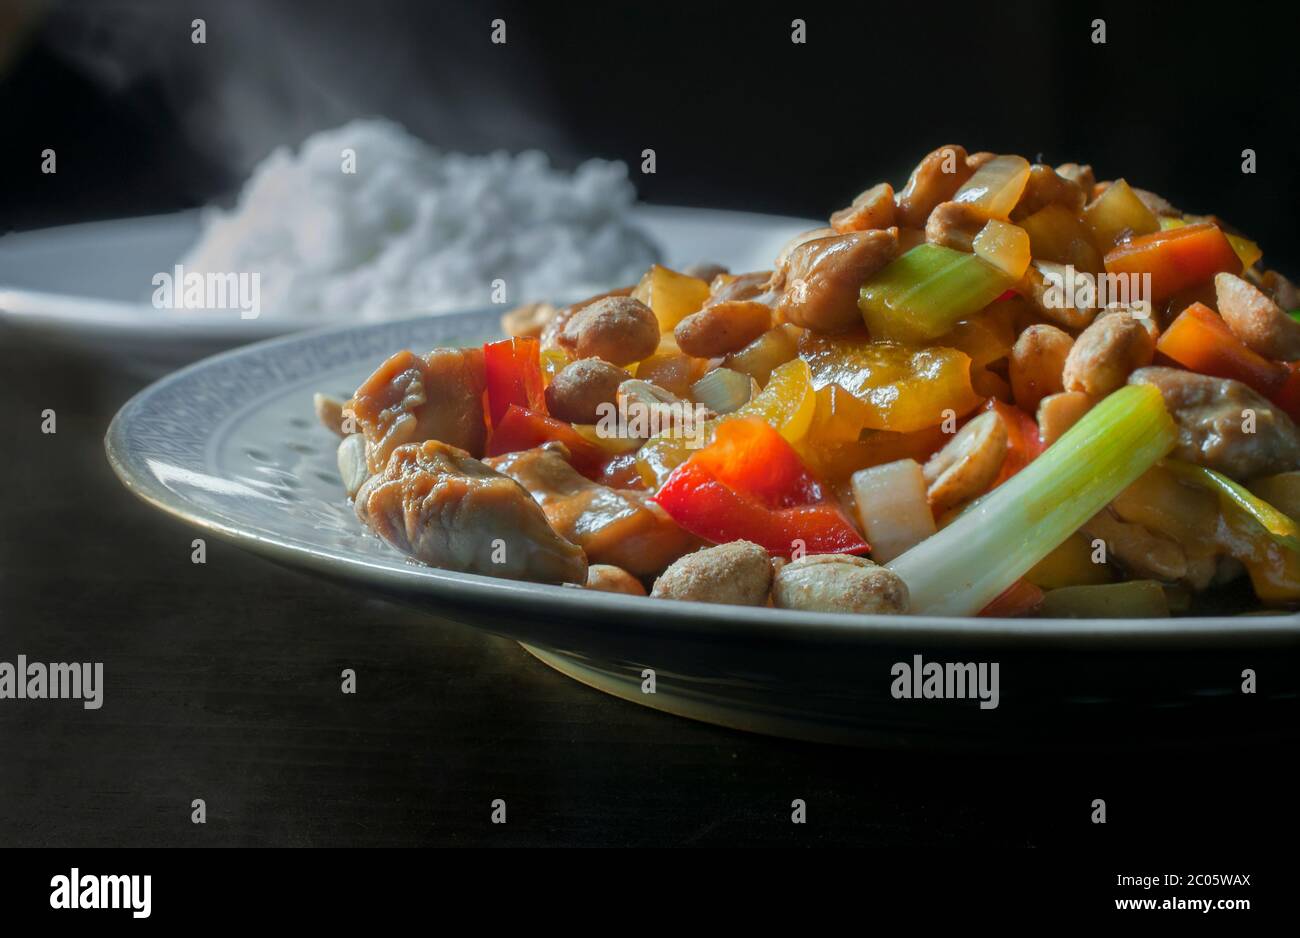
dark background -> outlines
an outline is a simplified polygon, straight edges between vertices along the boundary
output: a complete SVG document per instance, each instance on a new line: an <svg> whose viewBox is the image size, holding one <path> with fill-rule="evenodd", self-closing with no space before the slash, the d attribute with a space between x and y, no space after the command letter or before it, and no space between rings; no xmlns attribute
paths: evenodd
<svg viewBox="0 0 1300 938"><path fill-rule="evenodd" d="M1299 826L1289 748L1242 746L1151 752L962 754L854 751L770 740L665 717L577 686L535 662L516 646L265 563L210 539L207 566L189 563L190 531L135 503L105 466L100 441L111 414L140 385L85 358L0 337L4 408L24 435L0 461L0 659L104 660L108 677L105 709L92 713L71 702L0 702L0 844L814 844L1121 847L1218 846L1248 856L1264 845L1292 847ZM356 2L0 3L0 229L181 209L228 195L267 149L359 115L386 113L438 145L475 151L540 147L568 166L594 154L638 164L643 147L657 150L658 174L634 177L644 200L820 216L883 177L900 184L921 154L943 143L1093 163L1100 178L1121 175L1191 210L1215 211L1261 241L1272 263L1295 274L1297 173L1295 18L1280 6L1231 5L1207 16L1187 6L1002 4L718 5ZM31 432L46 406L59 412L57 436ZM341 667L358 670L358 696L337 692ZM494 797L510 803L508 826L486 823ZM1108 799L1110 824L1087 822L1092 798ZM487 42L491 18L507 20L507 46ZM808 45L788 42L792 17L808 20ZM39 151L58 150L58 175L39 174ZM207 18L208 45L189 43L192 17ZM788 823L794 797L809 802L807 827ZM189 823L191 799L207 799L208 825ZM1258 174L1239 172L1244 147L1257 150ZM1093 18L1106 19L1108 44L1090 43Z"/></svg>

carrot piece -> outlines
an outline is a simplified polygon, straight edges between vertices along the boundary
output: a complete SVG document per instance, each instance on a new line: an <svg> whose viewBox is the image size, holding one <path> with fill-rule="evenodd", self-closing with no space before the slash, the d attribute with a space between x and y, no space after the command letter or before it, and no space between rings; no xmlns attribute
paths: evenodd
<svg viewBox="0 0 1300 938"><path fill-rule="evenodd" d="M1151 303L1158 304L1178 292L1210 279L1218 272L1240 273L1243 269L1241 260L1221 230L1212 223L1198 223L1140 236L1118 245L1105 255L1105 269L1108 274L1136 274L1149 273L1151 277Z"/></svg>
<svg viewBox="0 0 1300 938"><path fill-rule="evenodd" d="M1272 397L1281 390L1289 375L1286 366L1263 357L1243 344L1215 312L1199 302L1187 307L1162 334L1156 344L1157 350L1186 369L1207 375L1240 381L1267 397Z"/></svg>

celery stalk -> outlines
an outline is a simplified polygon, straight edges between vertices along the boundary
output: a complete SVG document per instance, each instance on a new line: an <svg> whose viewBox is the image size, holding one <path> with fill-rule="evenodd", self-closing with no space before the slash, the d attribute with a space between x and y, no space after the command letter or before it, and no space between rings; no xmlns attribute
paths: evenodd
<svg viewBox="0 0 1300 938"><path fill-rule="evenodd" d="M1245 487L1220 473L1202 466L1170 459L1165 462L1165 466L1176 474L1217 494L1222 505L1230 506L1250 517L1261 527L1268 536L1281 546L1294 552L1300 553L1300 524L1253 493Z"/></svg>
<svg viewBox="0 0 1300 938"><path fill-rule="evenodd" d="M873 339L910 343L923 343L949 332L957 323L982 309L1006 291L1014 283L1007 274L976 256L934 244L926 243L917 246L893 261L863 285L860 292L859 307Z"/></svg>
<svg viewBox="0 0 1300 938"><path fill-rule="evenodd" d="M961 616L975 615L1175 447L1176 431L1158 390L1150 386L1134 385L1121 388L1105 398L1041 455L945 527L887 565L908 584L913 614Z"/></svg>

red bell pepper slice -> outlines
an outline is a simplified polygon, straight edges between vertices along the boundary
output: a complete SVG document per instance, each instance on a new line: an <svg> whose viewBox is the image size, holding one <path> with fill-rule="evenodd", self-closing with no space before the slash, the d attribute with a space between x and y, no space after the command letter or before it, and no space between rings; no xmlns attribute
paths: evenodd
<svg viewBox="0 0 1300 938"><path fill-rule="evenodd" d="M716 427L713 442L690 458L724 485L754 497L770 507L779 508L810 504L824 500L821 486L794 449L774 428L759 418L725 420Z"/></svg>
<svg viewBox="0 0 1300 938"><path fill-rule="evenodd" d="M807 554L868 552L869 546L838 507L824 500L820 486L792 448L774 429L760 419L730 420L718 425L715 442L697 453L676 468L653 498L680 526L706 540L719 544L744 538L760 545L773 554L790 557L797 549Z"/></svg>
<svg viewBox="0 0 1300 938"><path fill-rule="evenodd" d="M584 476L594 479L600 475L609 459L606 452L577 433L570 424L513 404L507 408L503 418L494 427L489 437L486 449L487 456L497 456L533 448L552 441L563 443L569 451L571 465Z"/></svg>
<svg viewBox="0 0 1300 938"><path fill-rule="evenodd" d="M992 486L995 488L1017 473L1045 450L1035 419L1018 407L990 397L984 409L999 413L1008 436L1008 450L1001 469Z"/></svg>
<svg viewBox="0 0 1300 938"><path fill-rule="evenodd" d="M1151 302L1158 305L1180 291L1210 280L1219 272L1242 273L1241 260L1221 230L1212 223L1197 223L1140 236L1120 244L1106 253L1104 261L1106 273L1133 274L1149 273L1151 277Z"/></svg>
<svg viewBox="0 0 1300 938"><path fill-rule="evenodd" d="M977 614L982 617L1009 618L1030 614L1043 602L1044 592L1038 587L1023 579L1019 579L994 599Z"/></svg>
<svg viewBox="0 0 1300 938"><path fill-rule="evenodd" d="M488 409L492 426L497 426L505 416L509 406L515 405L539 414L546 414L544 385L539 356L540 344L537 338L512 338L483 345Z"/></svg>
<svg viewBox="0 0 1300 938"><path fill-rule="evenodd" d="M1280 391L1288 378L1288 370L1285 365L1267 359L1250 349L1235 336L1219 315L1199 301L1187 307L1157 340L1156 347L1159 352L1188 370L1215 377L1230 379L1242 382L1266 397L1271 397Z"/></svg>

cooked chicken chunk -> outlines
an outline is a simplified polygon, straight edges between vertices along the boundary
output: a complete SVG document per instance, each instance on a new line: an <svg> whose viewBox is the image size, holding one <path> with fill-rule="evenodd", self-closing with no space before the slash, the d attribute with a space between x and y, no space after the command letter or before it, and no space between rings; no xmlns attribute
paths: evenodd
<svg viewBox="0 0 1300 938"><path fill-rule="evenodd" d="M389 357L357 390L345 408L354 414L358 429L364 434L367 446L367 461L372 474L384 470L394 449L404 444L434 439L465 450L471 455L482 454L486 435L482 398L486 385L483 354L480 348L462 349L436 349L422 358L407 350Z"/></svg>
<svg viewBox="0 0 1300 938"><path fill-rule="evenodd" d="M518 482L531 494L556 532L582 547L592 563L618 566L639 577L657 574L676 559L699 545L696 539L677 525L658 504L649 501L649 493L612 489L583 477L568 463L568 451L559 443L487 459L488 464Z"/></svg>
<svg viewBox="0 0 1300 938"><path fill-rule="evenodd" d="M1149 384L1161 391L1166 406L1178 427L1178 442L1174 454L1177 458L1202 465L1241 481L1300 468L1300 431L1288 416L1244 384L1167 367L1145 367L1132 372L1128 384Z"/></svg>
<svg viewBox="0 0 1300 938"><path fill-rule="evenodd" d="M897 232L891 229L863 231L813 240L800 245L790 252L784 278L784 291L775 309L791 323L827 333L841 332L862 324L862 317L857 304L862 283L889 263L898 251Z"/></svg>
<svg viewBox="0 0 1300 938"><path fill-rule="evenodd" d="M555 533L539 506L518 483L457 448L435 440L397 446L380 473L369 477L356 496L355 508L358 518L379 536L398 549L430 565L453 570L548 583L586 583L587 561L582 549Z"/></svg>
<svg viewBox="0 0 1300 938"><path fill-rule="evenodd" d="M974 173L974 168L968 164L967 153L960 145L946 145L931 152L916 166L905 188L896 195L896 221L899 226L922 229L932 210L941 203L950 200L957 191Z"/></svg>

